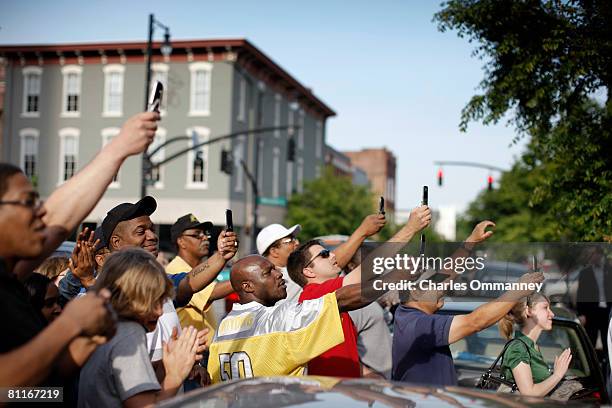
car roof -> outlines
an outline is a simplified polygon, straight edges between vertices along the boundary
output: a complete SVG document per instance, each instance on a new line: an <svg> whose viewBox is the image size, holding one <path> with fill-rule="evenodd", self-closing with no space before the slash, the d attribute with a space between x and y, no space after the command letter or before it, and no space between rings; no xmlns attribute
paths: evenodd
<svg viewBox="0 0 612 408"><path fill-rule="evenodd" d="M535 403L541 407L552 407L561 405L553 401L507 394L501 395L497 393L462 387L442 387L423 385L413 385L385 380L369 379L343 379L332 377L322 377L306 376L302 377L287 376L283 377L254 378L227 382L190 392L161 403L158 407L200 407L202 403L212 406L259 406L263 407L278 406L307 408L315 406L319 408L330 407L335 408L347 406L406 406L425 405L438 407L520 405L525 406Z"/></svg>

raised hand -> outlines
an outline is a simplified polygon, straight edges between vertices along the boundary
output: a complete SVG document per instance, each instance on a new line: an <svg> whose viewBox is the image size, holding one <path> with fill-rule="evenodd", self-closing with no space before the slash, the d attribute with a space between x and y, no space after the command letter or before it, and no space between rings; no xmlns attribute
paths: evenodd
<svg viewBox="0 0 612 408"><path fill-rule="evenodd" d="M157 129L157 121L161 118L158 112L143 112L135 115L129 118L123 125L119 134L108 144L113 148L117 148L124 156L128 156L141 153L146 150L149 145L153 140Z"/></svg>
<svg viewBox="0 0 612 408"><path fill-rule="evenodd" d="M378 214L372 214L365 217L362 222L358 228L358 230L364 237L369 237L377 233L385 226L386 222L385 215L376 213Z"/></svg>
<svg viewBox="0 0 612 408"><path fill-rule="evenodd" d="M95 247L99 244L99 240L94 240L94 231L89 232L89 228L86 228L78 235L76 244L70 259L69 260L69 266L73 275L77 277L85 287L90 287L95 284L94 271L96 265L95 258Z"/></svg>
<svg viewBox="0 0 612 408"><path fill-rule="evenodd" d="M163 356L162 360L166 373L166 378L179 385L187 378L191 371L196 360L196 355L198 347L198 332L194 327L190 326L182 330L180 336L175 340L171 338L168 343L163 342Z"/></svg>
<svg viewBox="0 0 612 408"><path fill-rule="evenodd" d="M560 355L555 357L553 373L557 378L562 379L565 375L569 368L571 361L572 357L571 350L567 347Z"/></svg>
<svg viewBox="0 0 612 408"><path fill-rule="evenodd" d="M492 236L494 232L493 231L496 226L494 222L486 220L477 224L470 235L466 240L466 242L474 243L478 243L484 241ZM492 228L493 230L487 231L486 228Z"/></svg>
<svg viewBox="0 0 612 408"><path fill-rule="evenodd" d="M533 283L540 283L544 281L544 274L541 272L530 272L530 273L523 274L519 280L519 283L526 283L524 284Z"/></svg>
<svg viewBox="0 0 612 408"><path fill-rule="evenodd" d="M236 233L232 231L227 231L223 230L220 234L218 238L217 245L218 250L220 254L226 261L232 259L235 255L238 249L238 242Z"/></svg>
<svg viewBox="0 0 612 408"><path fill-rule="evenodd" d="M431 211L429 207L425 205L423 205L413 209L410 214L408 221L405 227L410 229L415 232L419 232L425 228L430 224L432 217Z"/></svg>
<svg viewBox="0 0 612 408"><path fill-rule="evenodd" d="M96 336L102 336L110 339L114 334L116 329L116 316L109 303L110 293L107 289L103 289L98 293L90 292L69 302L58 319L66 319L79 328L80 334L91 337Z"/></svg>

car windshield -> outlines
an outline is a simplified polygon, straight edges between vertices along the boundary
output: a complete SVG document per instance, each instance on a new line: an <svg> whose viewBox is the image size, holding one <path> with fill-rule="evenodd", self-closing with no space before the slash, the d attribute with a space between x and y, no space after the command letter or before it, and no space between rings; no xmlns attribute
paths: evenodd
<svg viewBox="0 0 612 408"><path fill-rule="evenodd" d="M449 346L455 363L459 368L483 370L489 367L502 350L506 342L499 332L498 327L494 325L459 341ZM555 321L552 330L542 332L537 342L544 359L552 370L555 357L568 347L571 349L573 357L567 375L579 377L589 377L591 373L587 356L576 330L571 326Z"/></svg>

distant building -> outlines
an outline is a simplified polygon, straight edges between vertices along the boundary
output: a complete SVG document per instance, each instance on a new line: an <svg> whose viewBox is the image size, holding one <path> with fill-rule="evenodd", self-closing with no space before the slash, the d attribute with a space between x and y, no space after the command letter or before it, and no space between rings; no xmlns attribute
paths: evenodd
<svg viewBox="0 0 612 408"><path fill-rule="evenodd" d="M224 209L234 209L234 221L243 243L251 241L245 237L251 224L252 203L251 188L240 163L243 159L256 178L260 191L259 226L283 221L287 199L293 192L301 192L304 181L318 177L324 164L326 119L336 113L261 51L245 39L174 41L171 56L161 56L159 43L155 43L152 64L152 79L161 81L165 87L162 116L156 137L149 151L178 135L187 135L193 138L166 146L153 156L153 161L159 161L177 151L192 145L194 139L201 142L223 135L239 132L246 132L233 139L205 146L197 153L191 152L153 171L153 181L147 192L158 200L158 208L153 218L159 226L161 239L169 237L169 226L181 215L192 212L202 220L211 220L217 227L224 224ZM132 115L143 110L145 101L145 42L0 46L0 56L6 59L6 95L2 117L2 159L21 166L45 197L87 163L101 147L115 136L123 122ZM110 208L121 202L138 200L140 191L141 159L130 158L123 166L101 201L88 218L87 222L98 223ZM256 135L247 133L250 128L300 125L297 131L278 130ZM220 170L222 149L232 153L233 173L228 175ZM294 159L288 162L289 144L295 144Z"/></svg>
<svg viewBox="0 0 612 408"><path fill-rule="evenodd" d="M347 151L343 153L350 158L352 165L361 169L366 173L373 193L378 196L383 196L385 199L387 211L393 214L395 211L396 159L392 152L384 148L373 149L364 149L360 151Z"/></svg>
<svg viewBox="0 0 612 408"><path fill-rule="evenodd" d="M456 208L453 206L442 206L432 210L432 226L434 231L446 240L451 242L456 240ZM411 209L398 209L395 213L395 222L398 224L403 224L407 222Z"/></svg>
<svg viewBox="0 0 612 408"><path fill-rule="evenodd" d="M333 169L334 175L341 176L350 177L354 185L369 186L369 181L365 172L351 163L351 159L346 155L330 146L326 144L325 149L325 164Z"/></svg>

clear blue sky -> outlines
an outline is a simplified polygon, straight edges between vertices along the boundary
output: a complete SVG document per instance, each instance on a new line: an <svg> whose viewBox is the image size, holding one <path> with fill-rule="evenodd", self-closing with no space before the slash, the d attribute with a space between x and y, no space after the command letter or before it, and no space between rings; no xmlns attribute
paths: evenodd
<svg viewBox="0 0 612 408"><path fill-rule="evenodd" d="M440 33L431 19L440 6L437 1L382 0L378 1L252 1L142 1L0 0L0 44L145 40L149 12L170 27L173 39L236 37L247 38L333 108L339 114L327 122L327 142L339 150L384 146L393 151L398 160L397 189L398 207L409 208L419 204L421 187L430 184L430 205L454 205L461 209L467 205L486 184L487 171L482 170L445 167L445 186L437 188L435 160L479 161L507 169L525 144L510 146L515 130L502 124L486 127L473 123L465 134L458 131L460 111L474 93L483 75L481 61L471 56L473 45L451 33Z"/></svg>

